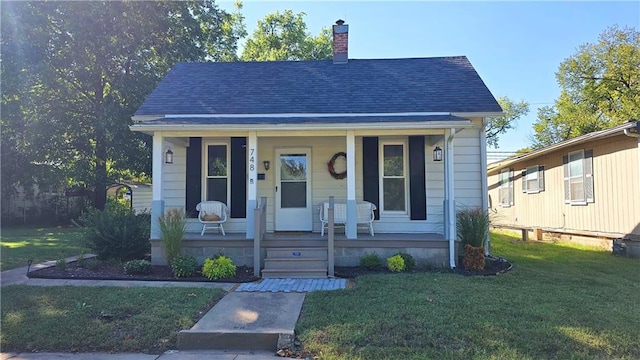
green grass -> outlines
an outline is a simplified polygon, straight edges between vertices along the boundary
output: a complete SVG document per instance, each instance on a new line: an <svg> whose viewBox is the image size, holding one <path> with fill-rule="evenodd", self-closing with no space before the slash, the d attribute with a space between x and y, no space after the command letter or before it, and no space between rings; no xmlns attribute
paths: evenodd
<svg viewBox="0 0 640 360"><path fill-rule="evenodd" d="M322 359L631 359L640 359L640 300L640 260L616 257L607 252L562 245L518 241L516 237L493 233L493 254L504 257L514 264L513 271L494 277L469 277L448 273L371 275L358 278L354 288L339 291L310 293L306 299L303 313L296 329L306 349L320 355Z"/></svg>
<svg viewBox="0 0 640 360"><path fill-rule="evenodd" d="M0 236L0 268L2 271L28 265L28 260L32 259L35 264L51 260L56 260L67 257L90 252L82 244L83 237L80 229L76 228L67 228L58 227L54 228L2 228Z"/></svg>
<svg viewBox="0 0 640 360"><path fill-rule="evenodd" d="M221 298L224 292L219 289L189 288L135 288L7 286L2 288L0 346L3 352L134 352L161 353L168 349L176 349L177 331L190 328L204 311Z"/></svg>

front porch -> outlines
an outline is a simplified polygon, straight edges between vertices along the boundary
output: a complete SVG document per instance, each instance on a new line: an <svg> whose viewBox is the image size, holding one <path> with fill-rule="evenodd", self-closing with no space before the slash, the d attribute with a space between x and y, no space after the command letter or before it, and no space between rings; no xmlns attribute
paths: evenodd
<svg viewBox="0 0 640 360"><path fill-rule="evenodd" d="M367 253L377 253L383 260L399 252L404 252L410 254L416 259L416 264L424 266L449 267L449 243L442 234L434 233L381 233L374 236L364 233L359 234L357 239L347 239L344 233L336 233L334 237L334 256L335 266L360 266L360 257ZM254 267L254 239L247 239L245 233L229 233L225 236L213 233L206 233L202 237L199 232L188 232L183 239L183 254L189 256L194 256L201 264L206 258L219 254L223 254L232 258L236 266L243 266ZM260 268L264 269L269 250L280 249L285 249L300 253L306 249L322 249L326 255L328 247L328 236L313 232L303 232L299 233L265 233L260 244ZM151 240L152 248L152 263L157 264L166 264L161 240Z"/></svg>

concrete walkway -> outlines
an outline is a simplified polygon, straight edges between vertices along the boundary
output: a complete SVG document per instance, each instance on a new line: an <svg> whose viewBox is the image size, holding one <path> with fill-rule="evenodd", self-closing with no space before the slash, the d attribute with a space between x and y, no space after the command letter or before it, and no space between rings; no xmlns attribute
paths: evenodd
<svg viewBox="0 0 640 360"><path fill-rule="evenodd" d="M97 353L0 353L0 360L40 360L49 359L72 360L132 360L136 359L149 360L186 360L206 358L228 360L253 360L274 359L276 349L292 347L294 339L294 328L301 311L306 292L311 291L346 288L346 279L266 279L259 282L238 284L230 283L167 281L90 280L48 279L31 279L27 277L27 267L16 268L0 273L0 285L61 286L173 287L196 287L219 288L229 292L190 329L181 331L178 335L178 346L180 350L170 350L161 355L153 355L137 353L123 353L119 354ZM56 265L54 260L46 263L32 265L30 271ZM70 257L67 262L76 261L75 257Z"/></svg>

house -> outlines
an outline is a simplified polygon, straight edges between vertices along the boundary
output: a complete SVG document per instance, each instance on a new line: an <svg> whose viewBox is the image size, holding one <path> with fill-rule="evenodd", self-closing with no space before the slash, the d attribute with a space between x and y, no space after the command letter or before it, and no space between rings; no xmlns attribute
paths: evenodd
<svg viewBox="0 0 640 360"><path fill-rule="evenodd" d="M124 200L130 207L132 209L138 213L150 211L151 207L152 193L152 189L150 184L135 182L117 182L107 187L107 195L115 198Z"/></svg>
<svg viewBox="0 0 640 360"><path fill-rule="evenodd" d="M617 238L626 239L627 249L630 255L640 256L640 147L640 121L630 121L613 128L591 133L522 155L510 158L488 165L489 205L494 226L524 229L526 235L541 240L569 240L612 248L612 241Z"/></svg>
<svg viewBox="0 0 640 360"><path fill-rule="evenodd" d="M153 135L152 263L164 263L157 218L168 208L180 208L192 213L201 200L220 200L229 206L230 214L224 225L226 237L212 232L200 236L200 225L195 218L190 224L190 232L184 243L184 252L200 259L222 252L236 263L268 268L274 258L313 256L313 249L338 266L356 266L362 254L375 252L384 258L400 251L411 253L418 262L429 262L440 266L455 267L455 206L487 206L484 126L487 117L502 114L502 109L465 56L422 58L352 60L347 55L348 25L338 22L334 26L334 60L310 61L183 63L176 64L135 113L131 129ZM327 249L327 235L321 236L320 206L331 197L347 207L345 230L336 231L333 251ZM373 237L366 229L358 232L356 205L363 200L376 205Z"/></svg>

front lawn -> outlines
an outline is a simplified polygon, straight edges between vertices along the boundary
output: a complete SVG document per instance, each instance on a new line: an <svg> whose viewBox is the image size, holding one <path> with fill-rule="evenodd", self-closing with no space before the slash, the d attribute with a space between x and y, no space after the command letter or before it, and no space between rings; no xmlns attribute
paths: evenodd
<svg viewBox="0 0 640 360"><path fill-rule="evenodd" d="M354 288L340 291L308 293L301 318L296 329L306 349L320 355L322 359L600 359L640 359L640 301L640 260L616 257L609 253L571 246L519 241L516 237L493 233L493 255L505 257L514 264L514 269L506 274L490 277L469 277L448 273L373 275L358 278Z"/></svg>
<svg viewBox="0 0 640 360"><path fill-rule="evenodd" d="M3 352L136 352L159 353L176 348L177 332L192 327L203 312L223 296L224 291L219 289L189 288L133 288L4 286L2 290L0 346Z"/></svg>
<svg viewBox="0 0 640 360"><path fill-rule="evenodd" d="M0 257L0 268L2 271L28 265L28 260L32 259L34 264L40 263L46 261L55 260L90 252L82 244L82 234L80 229L76 228L65 228L61 227L49 228L35 228L24 227L20 228L2 228L0 235L0 244L1 248Z"/></svg>

